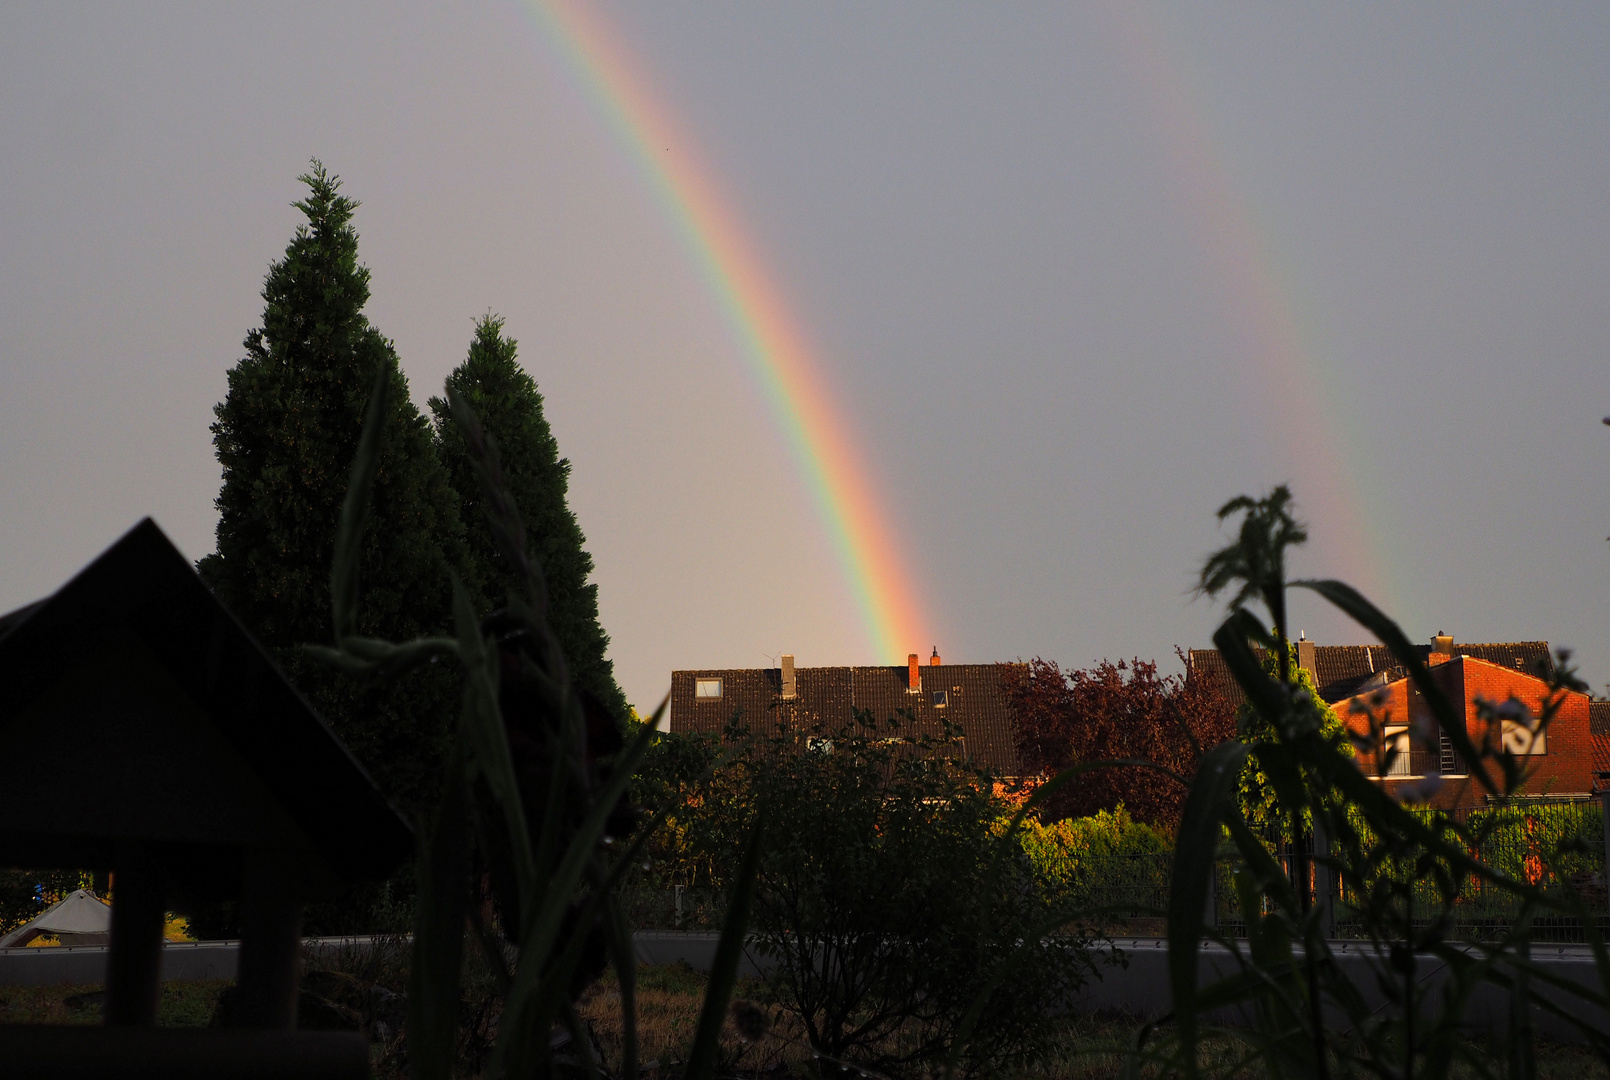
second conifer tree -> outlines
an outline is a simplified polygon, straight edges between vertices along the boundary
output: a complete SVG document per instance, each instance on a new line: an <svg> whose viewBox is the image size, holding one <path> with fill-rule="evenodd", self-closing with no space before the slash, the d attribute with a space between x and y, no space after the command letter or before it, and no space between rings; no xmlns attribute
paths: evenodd
<svg viewBox="0 0 1610 1080"><path fill-rule="evenodd" d="M570 462L560 457L557 442L544 415L542 396L536 383L517 361L517 342L503 335L503 319L489 314L478 321L466 360L448 376L447 385L471 406L498 450L506 482L525 524L529 549L545 575L549 602L549 620L563 648L576 685L593 695L620 724L631 715L606 654L609 639L598 622L598 586L587 580L595 568L578 523L567 503ZM517 578L492 536L464 439L452 421L446 397L431 399L440 452L460 501L459 516L465 526L471 561L477 570L485 612L502 607Z"/></svg>

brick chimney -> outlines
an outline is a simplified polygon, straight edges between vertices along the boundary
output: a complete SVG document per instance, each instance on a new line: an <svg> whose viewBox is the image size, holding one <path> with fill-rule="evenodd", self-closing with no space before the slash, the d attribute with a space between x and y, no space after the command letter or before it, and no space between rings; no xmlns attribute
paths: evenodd
<svg viewBox="0 0 1610 1080"><path fill-rule="evenodd" d="M1433 665L1443 663L1452 659L1453 638L1439 630L1438 634L1432 638L1431 653L1428 659L1428 665Z"/></svg>
<svg viewBox="0 0 1610 1080"><path fill-rule="evenodd" d="M782 695L783 699L795 699L797 691L795 665L795 657L791 654L782 654L781 661Z"/></svg>
<svg viewBox="0 0 1610 1080"><path fill-rule="evenodd" d="M908 656L909 679L908 684L908 693L919 693L921 689L921 679L919 661L919 655L911 652Z"/></svg>
<svg viewBox="0 0 1610 1080"><path fill-rule="evenodd" d="M1316 662L1316 645L1301 632L1296 645L1298 667L1308 672L1317 685L1318 681Z"/></svg>
<svg viewBox="0 0 1610 1080"><path fill-rule="evenodd" d="M942 662L941 658L935 645L929 662L931 666L940 666Z"/></svg>

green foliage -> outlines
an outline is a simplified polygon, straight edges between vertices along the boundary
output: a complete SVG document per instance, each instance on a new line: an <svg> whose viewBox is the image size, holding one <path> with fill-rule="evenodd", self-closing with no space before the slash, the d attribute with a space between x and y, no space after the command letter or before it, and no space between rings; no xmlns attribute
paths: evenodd
<svg viewBox="0 0 1610 1080"><path fill-rule="evenodd" d="M1158 922L1166 903L1173 839L1150 825L1134 821L1122 805L1113 810L1045 825L1032 818L1024 819L1017 839L1033 867L1039 886L1055 909L1080 912L1084 923L1111 933L1153 935L1159 931Z"/></svg>
<svg viewBox="0 0 1610 1080"><path fill-rule="evenodd" d="M566 502L570 463L561 457L543 410L543 400L535 382L517 362L517 341L502 335L503 320L489 314L478 321L466 360L447 377L448 392L458 394L480 419L490 443L497 447L507 491L522 512L531 554L541 569L548 602L547 618L562 647L577 687L595 696L622 725L631 713L606 655L608 639L598 621L597 585L587 582L594 568L579 525ZM480 574L479 603L484 612L504 607L511 590L518 594L526 587L518 569L509 563L488 522L476 473L465 439L452 420L448 400L441 396L430 400L439 449L457 498L471 559Z"/></svg>
<svg viewBox="0 0 1610 1080"><path fill-rule="evenodd" d="M741 778L717 765L723 760L719 738L710 734L661 732L653 741L633 782L633 800L654 814L657 827L648 851L653 885L710 888L724 885L729 870L739 815L734 815L729 808L746 804Z"/></svg>
<svg viewBox="0 0 1610 1080"><path fill-rule="evenodd" d="M197 567L391 796L414 811L435 802L453 713L454 680L444 668L422 670L401 681L367 684L309 663L296 646L329 637L330 570L342 502L372 386L381 371L390 382L389 413L378 447L370 520L354 571L361 577L366 601L355 631L366 636L405 638L440 632L451 623L449 571L465 566L463 535L448 477L435 454L430 427L412 403L392 345L363 315L371 275L358 261L358 237L351 220L358 203L340 194L340 181L316 161L304 177L308 196L295 204L307 218L265 278L263 323L245 337L245 355L228 374L228 392L211 426L223 474L216 551Z"/></svg>
<svg viewBox="0 0 1610 1080"><path fill-rule="evenodd" d="M42 914L45 910L78 889L91 887L91 875L79 871L9 869L0 869L0 936Z"/></svg>
<svg viewBox="0 0 1610 1080"><path fill-rule="evenodd" d="M1285 548L1307 542L1306 527L1291 514L1292 494L1286 485L1279 485L1261 500L1242 495L1225 503L1216 513L1220 522L1239 512L1243 517L1236 541L1207 558L1199 576L1198 593L1213 597L1230 588L1235 591L1227 605L1233 610L1244 610L1249 601L1262 602L1282 635L1285 627ZM1284 668L1277 673L1284 680L1287 673Z"/></svg>
<svg viewBox="0 0 1610 1080"><path fill-rule="evenodd" d="M1252 748L1238 780L1238 801L1248 824L1268 831L1289 842L1293 837L1292 816L1293 808L1282 805L1265 760L1268 754L1260 748L1279 744L1281 740L1272 722L1246 701L1238 708L1236 718L1238 737ZM1311 673L1297 665L1295 643L1288 646L1287 672L1289 683L1303 699L1294 706L1303 718L1304 731L1312 726L1326 742L1339 752L1351 757L1355 753L1340 715L1322 700ZM1277 656L1269 654L1261 661L1265 674L1273 680L1279 676ZM1311 813L1298 809L1302 832L1311 828Z"/></svg>
<svg viewBox="0 0 1610 1080"><path fill-rule="evenodd" d="M1057 887L1069 889L1082 882L1082 877L1112 857L1167 855L1172 849L1171 839L1150 825L1134 821L1121 803L1117 808L1081 818L1066 819L1047 825L1033 819L1026 819L1021 827L1020 844L1041 878Z"/></svg>

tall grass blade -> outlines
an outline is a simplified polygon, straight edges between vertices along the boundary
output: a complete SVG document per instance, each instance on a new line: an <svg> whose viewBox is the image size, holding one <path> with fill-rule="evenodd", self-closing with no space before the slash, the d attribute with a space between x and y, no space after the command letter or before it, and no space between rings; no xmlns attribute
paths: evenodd
<svg viewBox="0 0 1610 1080"><path fill-rule="evenodd" d="M620 1076L634 1079L638 1074L639 1052L636 1005L636 954L631 931L618 900L612 894L605 897L604 925L609 938L610 952L619 987L622 1037L622 1055ZM635 863L635 853L631 857Z"/></svg>
<svg viewBox="0 0 1610 1080"><path fill-rule="evenodd" d="M1202 762L1185 800L1171 874L1167 928L1170 983L1187 1076L1195 1077L1197 1067L1197 1015L1196 1002L1200 940L1205 907L1215 866L1222 816L1248 752L1245 745L1231 739L1210 750Z"/></svg>
<svg viewBox="0 0 1610 1080"><path fill-rule="evenodd" d="M530 1031L534 1033L550 1030L567 1003L571 983L587 944L589 927L602 924L606 935L606 945L618 963L623 956L610 936L608 917L615 890L630 865L640 858L651 835L646 832L635 839L627 851L601 880L594 882L588 897L575 909L573 926L575 930L550 962L542 968L540 979L525 1011ZM527 1066L524 1060L510 1056L511 1075L520 1075ZM628 934L624 956L636 963ZM541 1047L533 1044L519 1052L541 1054Z"/></svg>
<svg viewBox="0 0 1610 1080"><path fill-rule="evenodd" d="M454 1063L460 1007L460 981L465 923L468 905L469 856L466 769L461 750L456 747L449 760L447 781L433 829L420 831L418 862L419 896L409 978L408 1017L409 1065L411 1080L450 1080Z"/></svg>
<svg viewBox="0 0 1610 1080"><path fill-rule="evenodd" d="M766 810L762 807L756 817L736 880L710 974L700 1018L684 1075L684 1080L713 1080L720 1034L737 977L738 966L743 954L765 835Z"/></svg>
<svg viewBox="0 0 1610 1080"><path fill-rule="evenodd" d="M588 861L595 858L609 816L617 800L625 793L635 770L657 733L647 725L617 758L610 779L598 793L592 809L571 838L557 870L543 884L540 903L531 919L523 923L519 967L505 1004L505 1011L492 1059L493 1075L528 1076L536 1063L533 1039L546 1036L533 1028L534 1011L551 954L570 903L582 879Z"/></svg>
<svg viewBox="0 0 1610 1080"><path fill-rule="evenodd" d="M1290 710L1290 704L1279 684L1266 673L1247 641L1266 636L1249 612L1242 610L1231 615L1215 632L1213 640L1231 674L1257 712L1274 722Z"/></svg>
<svg viewBox="0 0 1610 1080"><path fill-rule="evenodd" d="M476 772L483 778L501 812L519 887L523 898L536 890L537 872L533 862L525 812L497 696L497 655L483 636L467 589L455 575L452 580L455 624L458 635L458 651L464 667L465 688L460 737L468 739Z"/></svg>

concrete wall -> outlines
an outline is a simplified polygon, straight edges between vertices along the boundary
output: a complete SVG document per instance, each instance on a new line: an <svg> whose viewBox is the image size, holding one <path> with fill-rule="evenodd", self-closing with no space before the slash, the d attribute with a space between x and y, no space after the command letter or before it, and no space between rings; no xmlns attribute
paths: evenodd
<svg viewBox="0 0 1610 1080"><path fill-rule="evenodd" d="M1122 967L1100 966L1101 980L1085 986L1073 1005L1078 1011L1116 1011L1151 1021L1172 1010L1167 945L1161 938L1115 940L1126 964ZM1365 1001L1378 1010L1386 1007L1386 998L1379 985L1377 972L1390 972L1386 957L1368 943L1333 942L1332 947L1339 965ZM1581 945L1535 945L1531 957L1556 978L1589 987L1601 986L1589 948ZM1509 1026L1509 995L1490 983L1474 994L1465 1014L1465 1023L1474 1030L1504 1030ZM1422 955L1416 962L1417 995L1431 1006L1437 1005L1449 972L1445 961ZM1209 944L1201 946L1198 985L1203 986L1239 971L1238 961L1225 948ZM1610 1018L1601 1010L1586 1009L1579 999L1560 989L1534 983L1534 990L1568 1012L1586 1018L1595 1010L1600 1030L1610 1030ZM1533 1007L1533 1024L1539 1035L1562 1041L1576 1041L1578 1034L1573 1027L1542 1009ZM1327 1027L1340 1031L1347 1021L1339 1011L1331 1010L1326 1017ZM1214 1017L1215 1022L1244 1023L1251 1017L1227 1011Z"/></svg>
<svg viewBox="0 0 1610 1080"><path fill-rule="evenodd" d="M632 935L638 963L646 965L685 963L696 970L707 971L713 966L719 937L718 933L668 932L637 932ZM747 977L760 977L770 972L776 963L770 959L761 956L752 949L746 949L739 965L739 975Z"/></svg>
<svg viewBox="0 0 1610 1080"><path fill-rule="evenodd" d="M105 979L108 949L103 946L0 949L0 985L103 984ZM236 973L239 942L168 943L163 949L162 974L163 979L233 979Z"/></svg>
<svg viewBox="0 0 1610 1080"><path fill-rule="evenodd" d="M104 946L66 947L0 948L0 986L83 984L103 984L105 979L108 949ZM239 940L164 944L161 973L164 979L206 980L236 978ZM375 938L361 936L313 938L304 940L304 949L330 952L352 949L365 950L371 947Z"/></svg>

